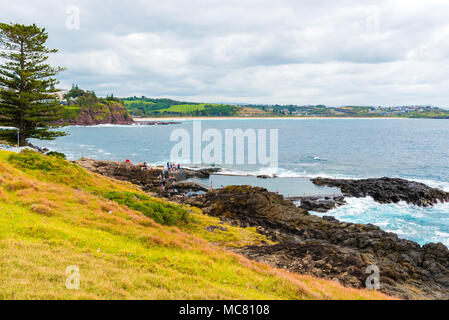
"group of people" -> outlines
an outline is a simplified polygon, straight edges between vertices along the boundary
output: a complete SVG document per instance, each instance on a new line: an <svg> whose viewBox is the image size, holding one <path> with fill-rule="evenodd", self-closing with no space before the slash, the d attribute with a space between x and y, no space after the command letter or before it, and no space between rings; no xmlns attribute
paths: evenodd
<svg viewBox="0 0 449 320"><path fill-rule="evenodd" d="M171 189L166 190L176 182L176 178L171 174L175 173L180 172L182 173L181 166L179 163L169 162L167 162L167 166L166 168L164 167L161 174L158 177L161 182L161 184L160 188L161 192L169 191L170 192L175 191ZM141 166L142 170L153 170L153 167L145 162L141 163L138 164ZM129 159L126 159L125 162L127 163L131 163Z"/></svg>
<svg viewBox="0 0 449 320"><path fill-rule="evenodd" d="M170 174L173 173L181 171L181 167L180 163L176 164L172 162L167 162L167 168L163 170L162 175L159 176L159 177L161 181L161 192L165 192L166 191L166 187L172 185L176 182L176 178ZM168 189L169 193L170 192L174 190Z"/></svg>
<svg viewBox="0 0 449 320"><path fill-rule="evenodd" d="M179 171L181 169L181 165L179 163L177 164L169 162L167 162L167 169L169 172L178 170Z"/></svg>

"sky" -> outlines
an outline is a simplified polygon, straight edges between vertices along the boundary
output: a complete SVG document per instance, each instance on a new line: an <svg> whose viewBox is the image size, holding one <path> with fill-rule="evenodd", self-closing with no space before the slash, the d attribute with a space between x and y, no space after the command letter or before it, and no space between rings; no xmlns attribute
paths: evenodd
<svg viewBox="0 0 449 320"><path fill-rule="evenodd" d="M0 2L0 21L38 25L46 28L49 35L48 46L60 50L50 58L50 63L68 68L58 76L61 88L70 88L74 82L84 89L94 90L97 95L167 97L184 101L274 104L304 104L393 106L402 105L434 105L449 108L449 0L399 0L381 1L323 0L303 1L205 0L155 1L131 0L127 1L103 0L16 0Z"/></svg>

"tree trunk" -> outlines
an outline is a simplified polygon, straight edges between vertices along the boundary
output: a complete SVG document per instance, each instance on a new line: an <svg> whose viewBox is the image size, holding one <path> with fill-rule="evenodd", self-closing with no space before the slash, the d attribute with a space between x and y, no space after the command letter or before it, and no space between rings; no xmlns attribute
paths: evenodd
<svg viewBox="0 0 449 320"><path fill-rule="evenodd" d="M26 146L27 142L26 136L23 132L23 130L20 130L19 137L19 147L24 146Z"/></svg>

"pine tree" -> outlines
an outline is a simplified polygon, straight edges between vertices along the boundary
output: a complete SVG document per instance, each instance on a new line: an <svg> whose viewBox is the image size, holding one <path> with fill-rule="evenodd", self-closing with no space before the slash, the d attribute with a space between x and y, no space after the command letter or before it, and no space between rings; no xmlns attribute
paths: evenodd
<svg viewBox="0 0 449 320"><path fill-rule="evenodd" d="M56 137L66 135L64 132L50 130L57 127L54 122L62 117L63 107L59 103L55 94L55 85L59 83L53 76L59 73L63 68L51 66L45 63L51 53L57 52L57 49L50 49L45 46L48 36L44 28L39 28L34 24L29 26L18 24L10 24L0 23L0 55L2 59L0 67L0 125L9 128L0 130L0 138L14 144L19 140L19 146L27 145L27 139L32 138L44 140L52 140Z"/></svg>

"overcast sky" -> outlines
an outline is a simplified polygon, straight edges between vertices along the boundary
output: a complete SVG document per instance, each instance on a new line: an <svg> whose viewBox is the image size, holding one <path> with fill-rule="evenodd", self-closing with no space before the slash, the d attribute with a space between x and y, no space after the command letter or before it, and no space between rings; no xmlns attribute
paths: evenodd
<svg viewBox="0 0 449 320"><path fill-rule="evenodd" d="M281 104L378 105L429 104L449 107L449 0L395 0L387 1L315 0L311 1L191 0L174 1L112 0L51 0L27 1L0 1L0 22L34 23L46 27L49 34L49 45L60 50L50 61L68 69L59 76L62 87L69 88L72 83L78 83L82 88L95 90L98 95L133 96L167 97L193 101ZM79 8L79 29L75 14Z"/></svg>

